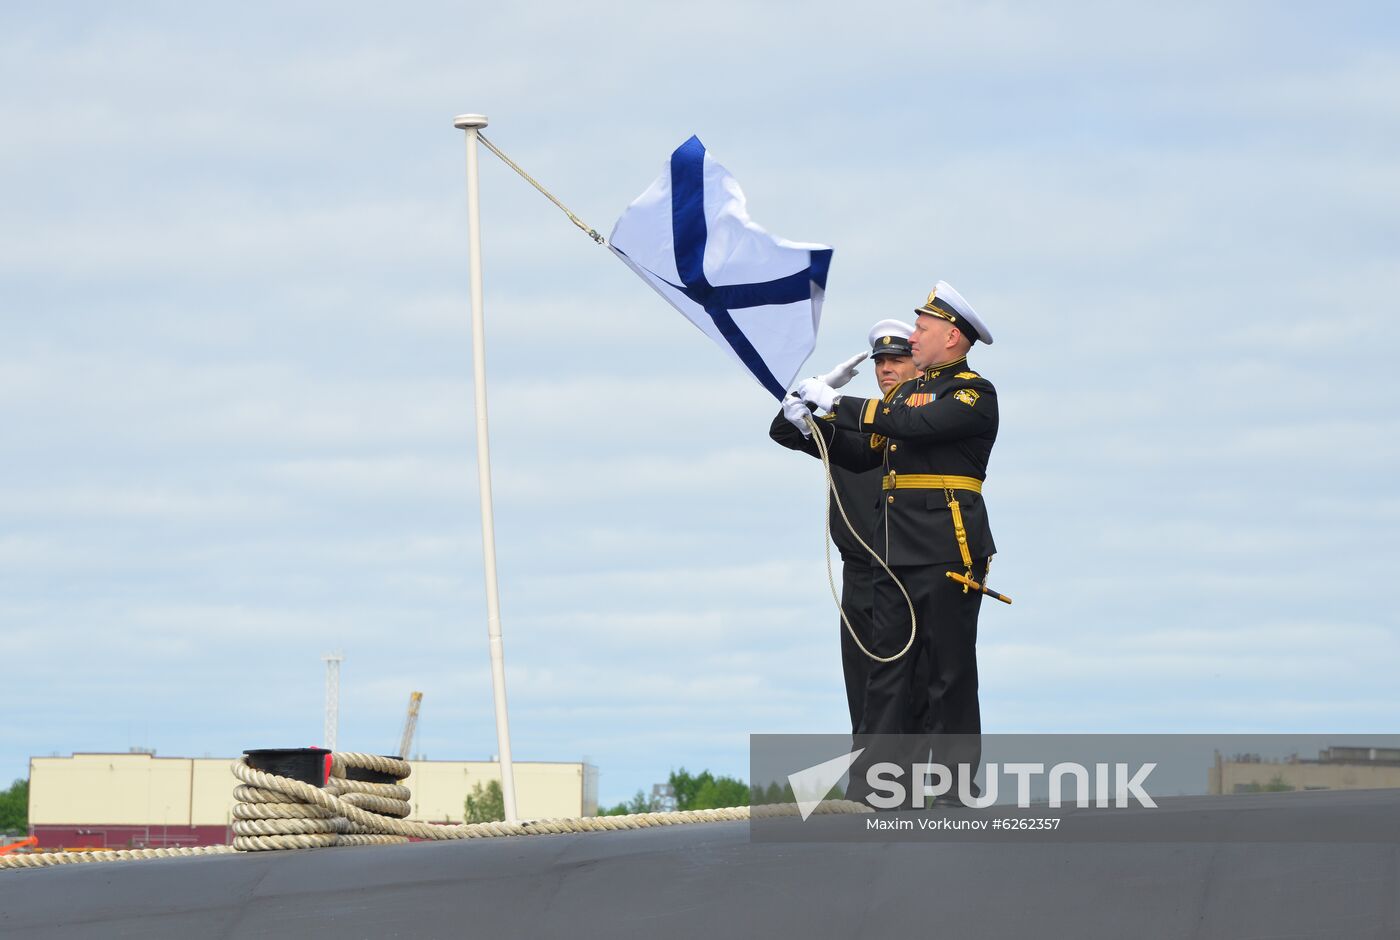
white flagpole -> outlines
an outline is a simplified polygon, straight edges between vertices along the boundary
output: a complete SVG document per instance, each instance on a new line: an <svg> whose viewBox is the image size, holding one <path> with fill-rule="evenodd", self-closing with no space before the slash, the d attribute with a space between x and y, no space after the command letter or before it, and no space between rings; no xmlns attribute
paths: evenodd
<svg viewBox="0 0 1400 940"><path fill-rule="evenodd" d="M454 126L466 132L466 170L468 191L473 364L475 385L477 458L489 641L502 789L506 822L518 822L510 742L497 579L490 465L484 342L484 328L479 209L478 148L479 130L488 124L486 115L464 114L454 118Z"/></svg>

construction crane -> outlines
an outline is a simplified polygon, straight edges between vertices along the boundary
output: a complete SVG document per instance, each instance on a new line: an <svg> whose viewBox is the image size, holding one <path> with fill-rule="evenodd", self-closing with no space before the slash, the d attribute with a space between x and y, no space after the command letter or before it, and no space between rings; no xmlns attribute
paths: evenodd
<svg viewBox="0 0 1400 940"><path fill-rule="evenodd" d="M420 706L423 696L421 692L415 691L410 694L406 718L398 751L398 756L402 759L407 759L411 748L416 729Z"/></svg>

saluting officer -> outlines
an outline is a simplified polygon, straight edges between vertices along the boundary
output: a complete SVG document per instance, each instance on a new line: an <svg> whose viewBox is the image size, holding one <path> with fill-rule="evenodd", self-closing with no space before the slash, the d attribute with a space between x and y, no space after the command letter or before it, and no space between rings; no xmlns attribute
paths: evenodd
<svg viewBox="0 0 1400 940"><path fill-rule="evenodd" d="M911 343L913 362L922 372L882 400L842 396L820 379L805 379L794 390L801 399L834 414L834 420L817 422L831 442L832 460L851 470L882 467L883 512L876 519L875 544L909 594L918 626L914 644L907 655L890 663L871 662L860 734L919 733L909 718L908 695L921 693L911 687L915 663L922 660L929 672L927 688L936 732L961 735L955 755L933 754L936 762L970 764L973 774L980 763L980 714L975 646L981 593L947 576L949 572L983 583L995 548L981 491L998 427L998 404L995 386L968 365L967 355L974 342L992 343L991 333L964 297L941 280L920 308ZM876 565L874 579L873 629L879 655L898 652L910 635L909 605L891 577ZM851 792L855 799L868 793L853 772Z"/></svg>
<svg viewBox="0 0 1400 940"><path fill-rule="evenodd" d="M876 563L857 538L874 548L875 523L883 497L881 486L883 477L878 467L857 472L833 464L832 477L836 492L830 498L831 537L842 559L841 605L852 629L869 649L872 642L873 569ZM856 366L869 355L882 395L918 374L909 340L913 326L888 318L875 324L869 334L870 352L851 357L821 378L831 388L843 388L856 374ZM845 690L853 733L860 727L871 660L857 646L845 624L838 619ZM772 423L769 436L782 446L818 457L819 452L803 419L809 410L796 395L789 395ZM910 698L913 724L931 730L926 695ZM836 504L837 495L855 532L844 522Z"/></svg>

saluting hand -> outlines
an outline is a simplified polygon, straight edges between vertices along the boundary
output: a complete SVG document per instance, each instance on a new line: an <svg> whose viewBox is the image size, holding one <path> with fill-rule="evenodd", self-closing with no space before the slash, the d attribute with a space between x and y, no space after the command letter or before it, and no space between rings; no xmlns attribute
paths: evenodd
<svg viewBox="0 0 1400 940"><path fill-rule="evenodd" d="M819 381L833 389L840 388L847 384L858 373L856 366L870 356L866 350L854 356L838 365L825 375L817 377Z"/></svg>

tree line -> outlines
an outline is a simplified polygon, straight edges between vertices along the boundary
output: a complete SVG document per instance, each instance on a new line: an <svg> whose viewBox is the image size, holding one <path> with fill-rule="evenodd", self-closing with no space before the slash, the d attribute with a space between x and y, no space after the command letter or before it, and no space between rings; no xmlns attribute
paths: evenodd
<svg viewBox="0 0 1400 940"><path fill-rule="evenodd" d="M677 811L723 808L794 801L791 788L772 783L765 787L751 787L740 779L723 775L717 776L706 770L694 775L683 768L671 771L667 781L673 790ZM494 780L487 783L477 782L465 800L465 821L470 822L502 821L505 817L501 784ZM661 801L639 789L631 799L609 807L599 806L597 816L627 815L660 811Z"/></svg>

